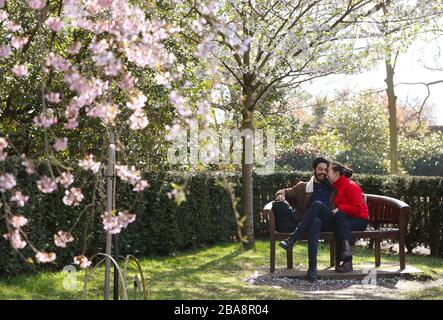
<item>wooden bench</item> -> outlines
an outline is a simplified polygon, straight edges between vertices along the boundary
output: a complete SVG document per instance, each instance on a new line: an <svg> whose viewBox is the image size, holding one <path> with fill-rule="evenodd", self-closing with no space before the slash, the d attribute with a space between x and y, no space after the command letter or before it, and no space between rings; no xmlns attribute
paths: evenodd
<svg viewBox="0 0 443 320"><path fill-rule="evenodd" d="M375 244L375 267L380 266L381 260L381 240L386 239L399 240L400 269L405 270L405 237L406 233L407 219L409 212L409 206L400 200L384 196L369 194L365 194L365 196L369 211L369 222L368 229L364 231L357 231L351 232L353 239L373 239ZM263 208L263 214L269 218L270 252L270 272L275 273L275 258L276 240L284 240L288 238L291 233L281 233L275 230L275 218L272 209L272 201ZM335 237L333 232L321 232L320 239L329 240L330 246L330 266L335 267ZM287 252L287 269L293 268L293 255L292 250ZM307 240L307 233L303 233L301 240ZM391 226L388 228L380 228L387 225Z"/></svg>

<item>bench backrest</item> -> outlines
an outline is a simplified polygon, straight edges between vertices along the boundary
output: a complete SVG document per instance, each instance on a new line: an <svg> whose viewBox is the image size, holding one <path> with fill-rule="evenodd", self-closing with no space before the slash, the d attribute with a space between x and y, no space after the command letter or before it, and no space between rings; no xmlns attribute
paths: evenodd
<svg viewBox="0 0 443 320"><path fill-rule="evenodd" d="M398 225L400 229L404 229L406 226L407 216L409 212L409 206L404 202L394 198L371 194L365 194L365 198L368 206L370 225L376 227L388 224ZM272 209L272 202L270 202L263 208L263 212L266 218L264 219L269 219L270 227L271 231L275 230L275 218Z"/></svg>
<svg viewBox="0 0 443 320"><path fill-rule="evenodd" d="M369 219L371 225L394 224L399 225L406 217L409 207L406 203L397 199L384 196L377 195L371 194L365 194L366 199L369 211Z"/></svg>

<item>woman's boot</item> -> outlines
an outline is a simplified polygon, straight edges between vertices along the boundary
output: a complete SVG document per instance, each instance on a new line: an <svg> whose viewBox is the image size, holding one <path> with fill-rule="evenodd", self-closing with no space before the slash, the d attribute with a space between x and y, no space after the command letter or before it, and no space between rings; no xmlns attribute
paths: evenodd
<svg viewBox="0 0 443 320"><path fill-rule="evenodd" d="M343 240L341 243L341 253L340 257L342 261L347 261L350 259L352 259L352 246L348 240Z"/></svg>
<svg viewBox="0 0 443 320"><path fill-rule="evenodd" d="M340 266L336 267L336 272L343 273L345 273L353 271L352 258L351 260L343 262Z"/></svg>

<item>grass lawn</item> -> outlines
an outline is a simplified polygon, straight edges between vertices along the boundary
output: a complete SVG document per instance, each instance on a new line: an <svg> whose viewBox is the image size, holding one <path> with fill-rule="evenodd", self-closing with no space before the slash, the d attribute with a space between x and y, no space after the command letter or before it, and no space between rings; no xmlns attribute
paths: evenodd
<svg viewBox="0 0 443 320"><path fill-rule="evenodd" d="M231 243L219 244L178 254L172 257L153 257L140 259L141 264L147 280L149 299L298 299L297 293L288 289L259 285L251 285L241 280L250 277L256 270L261 275L268 272L269 262L269 241L259 240L254 251L243 251L238 243ZM67 273L59 272L20 275L15 277L0 280L0 299L102 299L103 290L104 268L100 267L93 275L88 287L88 293L86 297L82 297L84 270L77 272L78 285L76 290L69 290L64 288L63 283ZM437 258L413 255L407 255L407 262L423 270L425 274L434 278L443 278L443 259ZM357 245L354 251L354 260L355 264L373 262L373 251ZM295 266L307 266L307 243L296 244L295 251ZM414 299L443 297L443 291L440 287L422 292L415 292L405 297ZM319 268L329 266L329 246L321 244L319 250ZM398 263L398 255L383 252L382 263ZM285 255L283 249L277 248L277 267L285 267ZM142 293L136 293L131 280L129 284L128 293L130 299L142 299ZM136 272L135 268L131 268L128 278L132 279Z"/></svg>

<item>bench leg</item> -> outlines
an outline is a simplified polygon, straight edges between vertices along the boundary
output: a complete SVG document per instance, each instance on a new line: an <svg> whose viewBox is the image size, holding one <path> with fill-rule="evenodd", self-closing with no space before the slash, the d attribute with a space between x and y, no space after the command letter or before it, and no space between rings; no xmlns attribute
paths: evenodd
<svg viewBox="0 0 443 320"><path fill-rule="evenodd" d="M287 267L288 269L292 269L293 267L293 251L292 249L288 251L287 252Z"/></svg>
<svg viewBox="0 0 443 320"><path fill-rule="evenodd" d="M331 239L330 242L330 267L334 267L335 266L336 254L336 248L335 239Z"/></svg>
<svg viewBox="0 0 443 320"><path fill-rule="evenodd" d="M275 271L275 238L271 236L270 241L270 273L274 273Z"/></svg>
<svg viewBox="0 0 443 320"><path fill-rule="evenodd" d="M375 242L375 266L378 267L381 265L381 243L380 239L376 239Z"/></svg>
<svg viewBox="0 0 443 320"><path fill-rule="evenodd" d="M400 265L400 270L404 270L406 266L405 255L405 239L404 235L400 235L399 243L399 247Z"/></svg>

